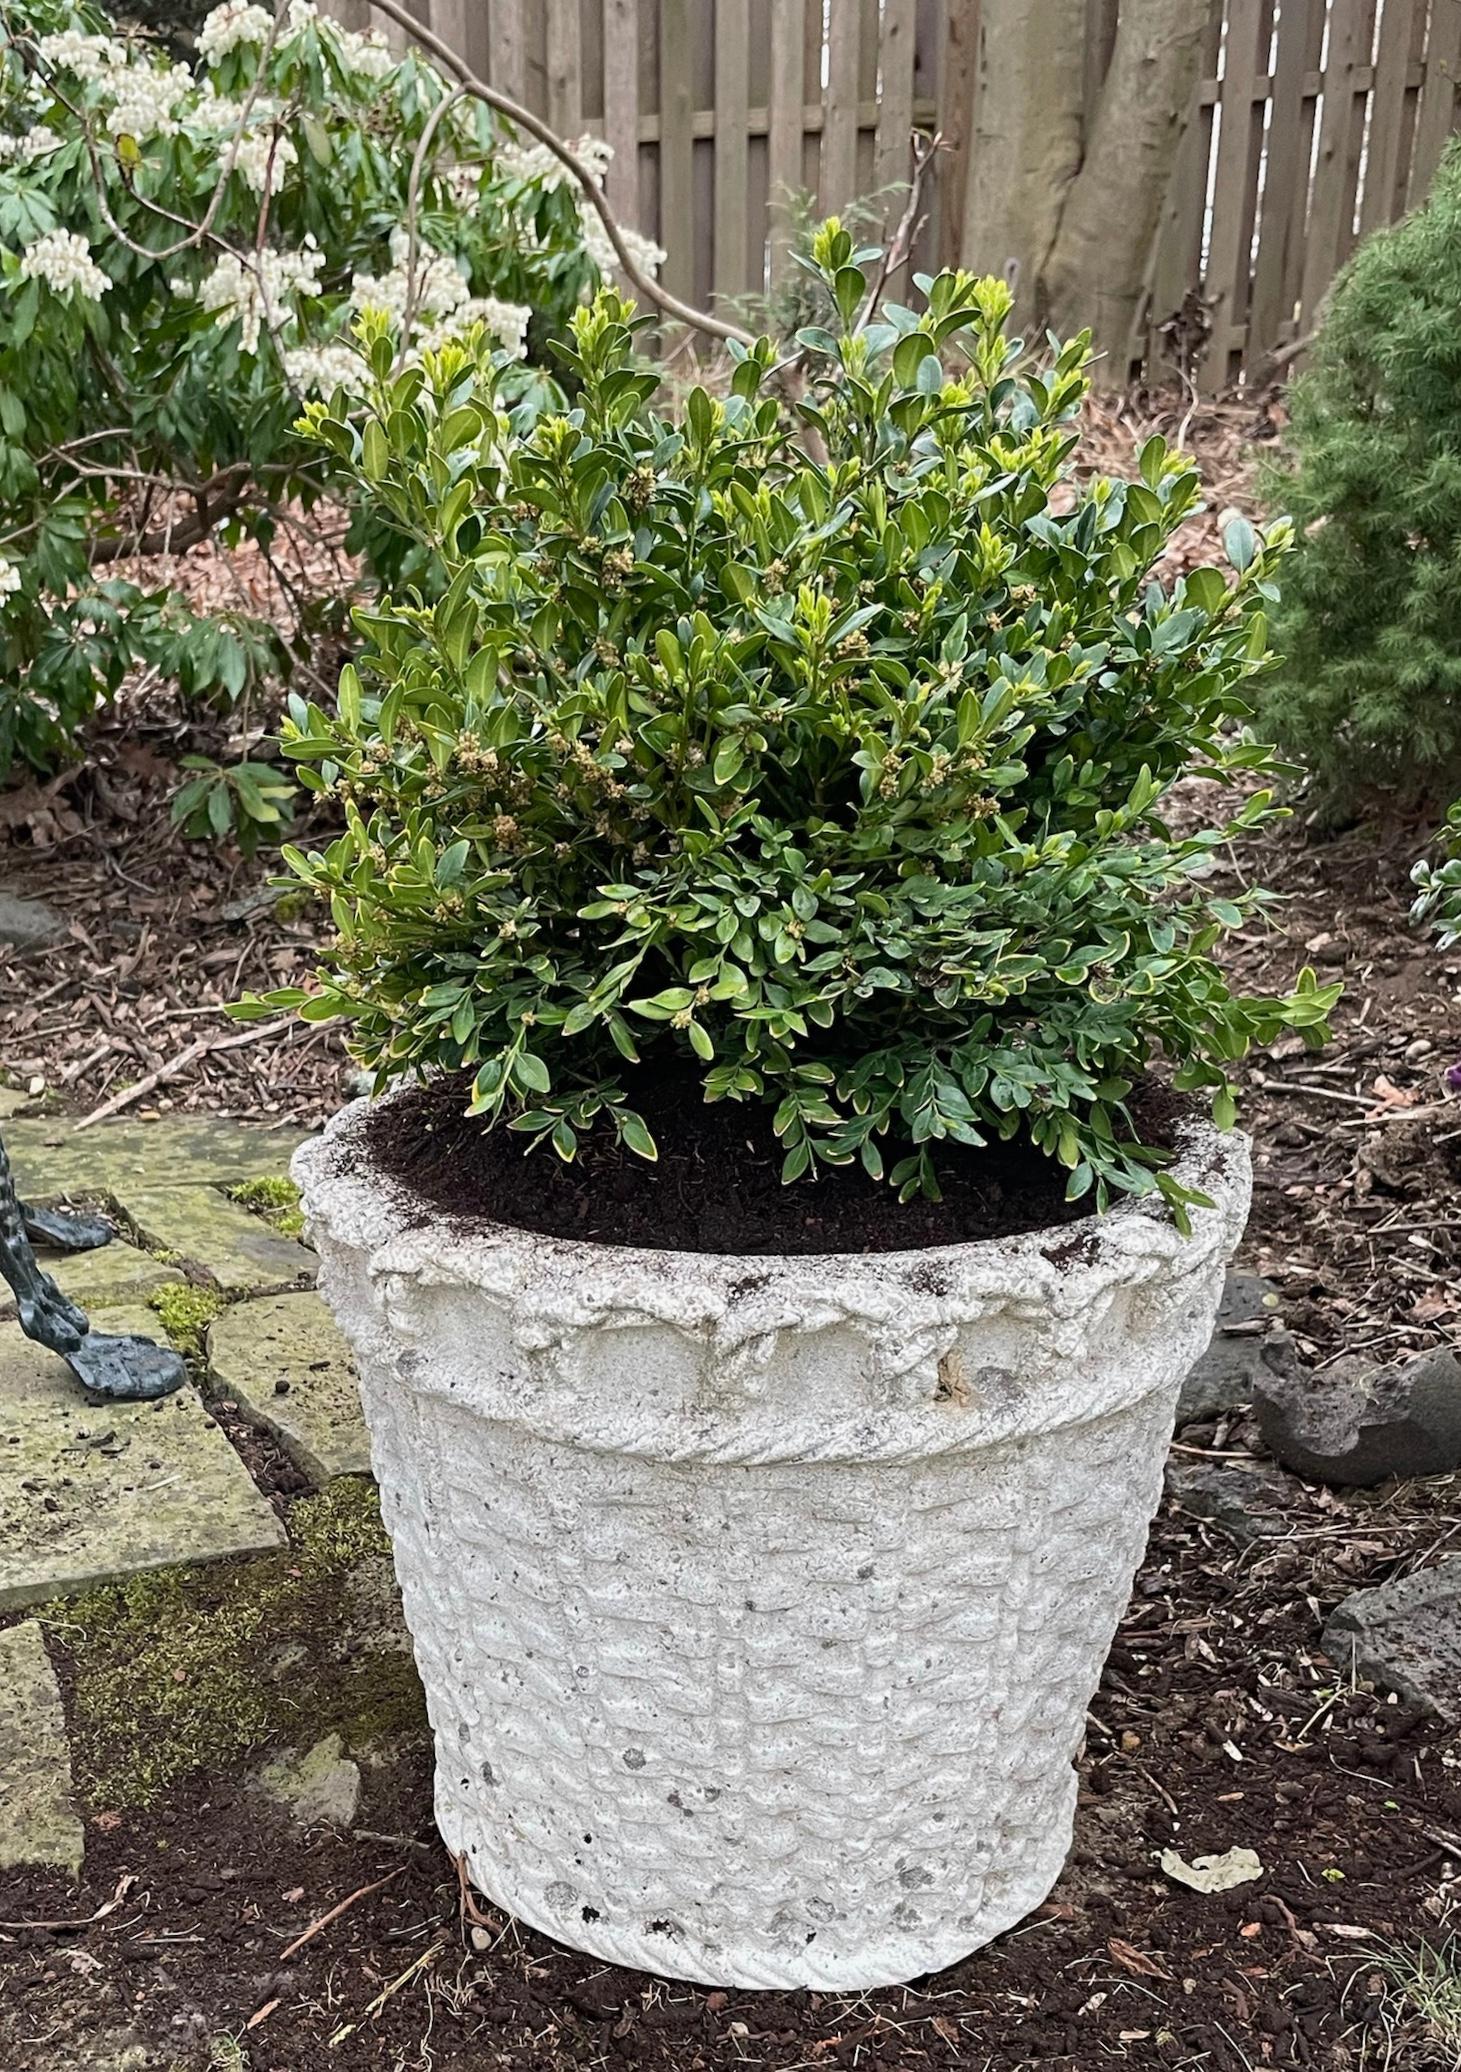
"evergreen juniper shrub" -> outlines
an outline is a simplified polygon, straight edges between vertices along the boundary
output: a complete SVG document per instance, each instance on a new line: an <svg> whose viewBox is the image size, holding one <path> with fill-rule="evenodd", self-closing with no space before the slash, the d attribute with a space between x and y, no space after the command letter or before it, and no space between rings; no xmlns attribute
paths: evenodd
<svg viewBox="0 0 1461 2072"><path fill-rule="evenodd" d="M795 425L774 392L770 343L739 356L729 397L693 389L678 424L655 413L656 376L635 360L633 307L606 290L572 321L576 407L515 433L496 403L492 357L452 345L399 372L384 319L366 315L360 335L378 373L363 420L321 402L308 429L355 470L374 509L447 564L451 586L433 603L403 591L356 615L364 655L342 674L335 711L295 699L285 741L305 783L336 800L344 830L323 849L285 851L290 868L329 903L336 931L312 994L284 989L239 1010L349 1018L352 1048L384 1086L403 1073L467 1072L474 1112L569 1160L588 1131L609 1131L646 1159L657 1152L633 1100L644 1072L690 1062L707 1096L771 1110L789 1182L853 1160L906 1195L937 1189L938 1146L1021 1137L1068 1168L1071 1198L1163 1189L1181 1219L1191 1199L1133 1132L1126 1099L1154 1062L1232 1123L1232 1061L1293 1026L1319 1041L1335 992L1304 971L1288 998L1235 998L1212 953L1265 895L1216 896L1202 882L1219 846L1272 812L1268 791L1244 795L1229 826L1178 835L1161 820L1162 799L1185 769L1245 782L1271 759L1244 731L1248 682L1268 665L1265 612L1289 527L1228 527L1232 579L1207 566L1163 587L1151 570L1200 493L1193 466L1156 437L1142 448L1138 481L1072 481L1089 347L1083 335L1038 362L1007 334L1007 288L957 271L920 283L924 304L861 323L872 260L834 220L813 248L842 325L799 338L814 371Z"/></svg>
<svg viewBox="0 0 1461 2072"><path fill-rule="evenodd" d="M1298 533L1274 630L1284 660L1260 704L1261 727L1307 764L1325 807L1346 812L1387 792L1402 801L1450 799L1461 782L1461 147L1452 146L1425 205L1365 241L1332 289L1308 369L1294 386L1287 453L1268 484L1277 505L1292 514Z"/></svg>

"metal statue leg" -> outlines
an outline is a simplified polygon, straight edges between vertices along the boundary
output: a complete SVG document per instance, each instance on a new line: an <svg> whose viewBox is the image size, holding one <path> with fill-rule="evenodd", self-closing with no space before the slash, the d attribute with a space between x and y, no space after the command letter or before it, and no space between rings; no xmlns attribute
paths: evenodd
<svg viewBox="0 0 1461 2072"><path fill-rule="evenodd" d="M38 1265L27 1231L26 1219L17 1200L8 1159L0 1143L0 1270L15 1296L21 1327L25 1335L64 1357L75 1350L88 1330L86 1316L62 1294L54 1282Z"/></svg>
<svg viewBox="0 0 1461 2072"><path fill-rule="evenodd" d="M71 1302L39 1265L30 1241L33 1230L50 1242L49 1232L59 1229L61 1246L81 1250L110 1239L110 1229L97 1220L25 1210L17 1200L8 1159L0 1142L0 1271L14 1295L23 1334L62 1357L88 1393L118 1400L147 1400L167 1395L181 1386L188 1376L182 1356L143 1337L92 1332L84 1312Z"/></svg>

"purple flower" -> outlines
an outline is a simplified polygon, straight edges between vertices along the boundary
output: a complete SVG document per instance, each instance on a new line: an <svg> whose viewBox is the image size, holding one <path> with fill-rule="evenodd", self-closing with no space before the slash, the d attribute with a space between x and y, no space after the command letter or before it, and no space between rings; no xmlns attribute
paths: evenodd
<svg viewBox="0 0 1461 2072"><path fill-rule="evenodd" d="M1459 1061L1446 1070L1444 1077L1444 1083L1449 1090L1455 1092L1461 1092L1461 1061Z"/></svg>

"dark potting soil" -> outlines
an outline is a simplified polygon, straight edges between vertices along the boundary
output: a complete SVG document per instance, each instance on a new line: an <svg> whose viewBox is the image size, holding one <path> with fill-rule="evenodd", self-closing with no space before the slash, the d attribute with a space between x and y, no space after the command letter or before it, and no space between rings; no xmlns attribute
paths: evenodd
<svg viewBox="0 0 1461 2072"><path fill-rule="evenodd" d="M652 1164L628 1151L606 1129L590 1136L567 1164L546 1145L527 1153L524 1135L465 1115L470 1080L451 1075L409 1091L374 1111L366 1123L371 1152L388 1174L407 1184L435 1209L455 1218L486 1218L553 1236L645 1248L755 1255L785 1255L913 1250L1013 1235L1072 1222L1091 1213L1092 1201L1066 1202L1067 1171L1023 1140L979 1148L940 1145L935 1163L943 1199L900 1202L894 1189L855 1166L818 1168L818 1176L785 1186L780 1178L783 1155L765 1108L730 1102L706 1103L698 1076L682 1070L647 1071L628 1085L630 1104L642 1114L659 1149ZM1153 1080L1140 1086L1129 1103L1141 1140L1167 1150L1192 1105Z"/></svg>

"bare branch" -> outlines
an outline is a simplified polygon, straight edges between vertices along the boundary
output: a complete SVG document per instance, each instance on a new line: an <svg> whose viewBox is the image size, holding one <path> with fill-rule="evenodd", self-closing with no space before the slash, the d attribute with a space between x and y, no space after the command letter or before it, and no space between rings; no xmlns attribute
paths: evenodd
<svg viewBox="0 0 1461 2072"><path fill-rule="evenodd" d="M537 114L483 81L447 43L416 18L400 0L375 0L376 12L387 17L449 69L465 93L484 102L544 145L571 173L599 217L625 275L636 290L669 317L713 337L754 346L754 335L740 326L686 303L662 287L634 258L603 191L582 159Z"/></svg>

